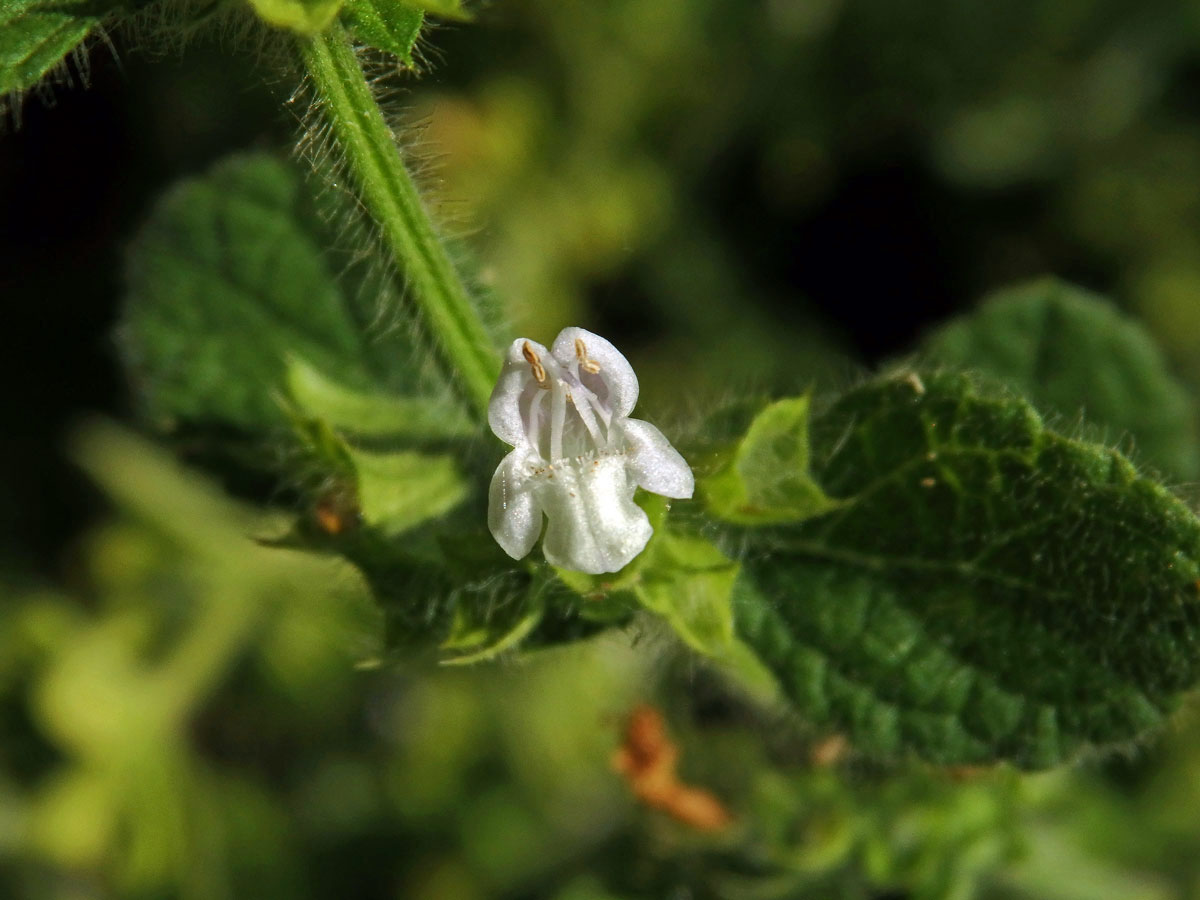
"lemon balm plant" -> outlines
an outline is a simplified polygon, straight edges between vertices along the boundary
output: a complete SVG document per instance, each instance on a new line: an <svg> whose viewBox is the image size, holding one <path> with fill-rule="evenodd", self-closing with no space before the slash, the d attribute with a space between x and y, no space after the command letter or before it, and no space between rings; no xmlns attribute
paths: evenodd
<svg viewBox="0 0 1200 900"><path fill-rule="evenodd" d="M99 636L122 628L120 615L84 635L38 690L51 739L82 762L64 797L104 796L111 821L87 847L121 848L115 889L221 895L178 847L161 870L145 862L164 827L136 803L142 771L180 806L165 817L185 847L190 816L217 815L170 786L218 782L187 737L190 724L267 629L347 605L379 611L378 646L357 656L362 667L468 665L496 670L620 643L625 682L599 664L567 665L582 696L593 677L633 704L637 687L675 709L694 691L709 690L745 713L742 743L694 737L686 753L721 786L721 798L674 780L680 753L651 709L652 741L631 723L618 758L638 797L679 821L666 838L643 834L630 851L614 836L572 843L594 878L541 884L543 896L662 896L681 887L703 896L862 896L898 886L922 896L959 896L1016 853L1015 822L1033 790L1021 775L1149 746L1200 679L1200 519L1169 486L1197 477L1200 455L1193 404L1144 330L1094 295L1048 279L1004 291L929 336L911 356L837 394L728 398L670 437L634 414L640 380L618 348L593 331L568 326L550 346L508 333L469 273L469 253L439 232L362 63L368 54L408 66L427 16L466 18L456 2L259 0L247 8L180 11L181 22L224 13L256 16L293 59L303 129L298 164L270 154L240 154L166 192L128 249L128 300L118 336L146 424L182 451L202 435L211 466L267 472L290 502L249 512L218 497L122 433L96 428L80 442L83 464L171 553L173 575L113 589L155 596L155 583L185 584L183 609L158 638L111 652ZM32 89L96 27L134 11L124 6L4 0L0 10L0 90L11 95ZM99 697L116 722L96 735L73 728L90 665L123 690ZM366 249L342 266L333 251L349 237ZM539 726L521 739L552 745L555 727ZM989 767L978 782L958 784L964 766ZM170 750L146 766L141 753L159 743ZM151 461L125 471L121 462L145 453ZM688 397L683 377L662 393ZM506 819L483 838L501 841Z"/></svg>

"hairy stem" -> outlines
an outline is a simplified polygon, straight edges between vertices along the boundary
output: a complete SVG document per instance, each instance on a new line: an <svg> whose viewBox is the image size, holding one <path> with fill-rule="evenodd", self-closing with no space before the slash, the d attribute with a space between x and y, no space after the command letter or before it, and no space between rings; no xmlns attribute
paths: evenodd
<svg viewBox="0 0 1200 900"><path fill-rule="evenodd" d="M345 158L345 165L363 205L375 221L404 276L427 329L438 342L444 362L457 374L459 383L476 410L484 414L501 363L479 315L434 228L367 83L344 28L337 22L324 33L312 38L298 38L305 65Z"/></svg>

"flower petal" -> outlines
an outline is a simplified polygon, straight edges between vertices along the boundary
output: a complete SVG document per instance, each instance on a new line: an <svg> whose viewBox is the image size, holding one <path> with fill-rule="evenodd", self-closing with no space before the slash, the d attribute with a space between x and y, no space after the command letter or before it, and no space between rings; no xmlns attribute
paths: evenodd
<svg viewBox="0 0 1200 900"><path fill-rule="evenodd" d="M538 482L538 496L548 519L543 549L547 561L556 566L589 574L611 573L621 569L643 550L653 531L645 512L631 500L636 486L628 477L622 457L604 457L590 461L579 467L568 465L555 467L555 478Z"/></svg>
<svg viewBox="0 0 1200 900"><path fill-rule="evenodd" d="M625 417L634 409L639 393L638 380L629 362L609 341L587 330L572 326L563 329L554 341L551 352L561 366L568 367L577 358L576 340L582 340L588 359L599 365L599 374L592 374L580 369L580 380L590 389L599 394L616 416ZM596 389L603 385L603 392Z"/></svg>
<svg viewBox="0 0 1200 900"><path fill-rule="evenodd" d="M521 407L522 395L534 382L530 364L524 356L524 348L527 343L540 358L551 356L544 346L538 343L519 338L510 345L499 378L490 398L488 412L489 425L496 436L508 444L518 447L528 444Z"/></svg>
<svg viewBox="0 0 1200 900"><path fill-rule="evenodd" d="M657 427L643 420L628 419L623 424L628 449L626 458L629 471L636 483L648 491L671 498L682 499L690 498L694 491L694 476L688 464Z"/></svg>
<svg viewBox="0 0 1200 900"><path fill-rule="evenodd" d="M520 448L511 452L503 459L493 475L489 491L488 525L492 535L506 553L515 559L521 559L530 552L540 533L542 525L542 512L534 491L529 469L536 461L526 449Z"/></svg>

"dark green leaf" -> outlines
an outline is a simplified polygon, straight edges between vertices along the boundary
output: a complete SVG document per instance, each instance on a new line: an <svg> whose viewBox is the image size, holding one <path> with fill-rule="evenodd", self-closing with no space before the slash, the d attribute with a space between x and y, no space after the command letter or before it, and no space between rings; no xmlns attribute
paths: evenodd
<svg viewBox="0 0 1200 900"><path fill-rule="evenodd" d="M182 182L162 198L135 239L128 256L128 293L123 332L127 360L148 412L162 424L181 422L254 431L295 424L296 415L323 419L326 426L366 437L437 439L461 436L469 426L457 400L428 376L432 358L421 359L411 334L378 298L392 289L386 276L368 263L348 270L346 279L334 279L325 251L330 241L297 169L268 155L245 155L223 161L205 175ZM323 216L340 214L335 201L327 197ZM283 409L289 395L294 409Z"/></svg>
<svg viewBox="0 0 1200 900"><path fill-rule="evenodd" d="M1020 398L984 392L964 375L910 375L873 382L847 394L820 418L814 433L814 467L826 492L847 502L827 515L786 527L756 530L735 601L738 630L778 676L786 693L809 720L847 732L860 750L878 758L913 752L938 763L973 763L1007 759L1030 769L1058 764L1088 747L1109 747L1141 738L1159 724L1200 674L1200 523L1188 508L1111 449L1058 437Z"/></svg>
<svg viewBox="0 0 1200 900"><path fill-rule="evenodd" d="M94 4L85 2L47 2L43 0L0 0L0 96L33 86L79 44L100 21L101 10Z"/></svg>
<svg viewBox="0 0 1200 900"><path fill-rule="evenodd" d="M424 20L424 12L419 8L393 0L347 0L342 8L342 19L355 39L376 48L393 54L409 67L414 64L412 53Z"/></svg>
<svg viewBox="0 0 1200 900"><path fill-rule="evenodd" d="M225 161L203 176L180 183L159 202L130 249L125 333L128 355L151 414L165 420L215 421L252 429L286 422L280 403L286 355L293 354L353 385L365 382L363 334L326 266L318 226L308 215L300 177L291 167L267 156L244 156Z"/></svg>
<svg viewBox="0 0 1200 900"><path fill-rule="evenodd" d="M974 312L942 328L927 341L924 350L934 362L978 370L1001 379L1026 396L1045 414L1061 414L1071 421L1082 414L1087 423L1103 428L1102 439L1115 442L1131 437L1139 458L1178 479L1194 479L1200 472L1200 444L1194 410L1186 392L1168 370L1166 361L1150 334L1138 323L1124 316L1100 296L1052 279L1044 279L993 294Z"/></svg>

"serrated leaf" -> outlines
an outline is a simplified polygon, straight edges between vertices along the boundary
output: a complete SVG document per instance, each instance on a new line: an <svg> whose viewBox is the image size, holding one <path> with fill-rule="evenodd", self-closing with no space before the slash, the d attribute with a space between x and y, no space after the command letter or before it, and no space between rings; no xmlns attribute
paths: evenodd
<svg viewBox="0 0 1200 900"><path fill-rule="evenodd" d="M239 156L218 164L206 175L182 182L162 198L139 233L129 253L127 304L123 329L127 356L151 414L160 419L221 423L251 429L287 424L281 404L285 359L291 353L344 381L361 384L369 381L362 361L366 354L360 328L324 261L318 225L309 214L298 172L269 156Z"/></svg>
<svg viewBox="0 0 1200 900"><path fill-rule="evenodd" d="M306 36L312 36L324 30L336 17L341 7L341 0L249 0L258 17L268 24Z"/></svg>
<svg viewBox="0 0 1200 900"><path fill-rule="evenodd" d="M376 48L393 54L407 66L414 66L413 49L424 21L424 12L419 8L393 0L347 0L342 7L341 15L343 21L355 39Z"/></svg>
<svg viewBox="0 0 1200 900"><path fill-rule="evenodd" d="M934 362L980 371L1000 379L1025 395L1044 414L1061 414L1071 421L1082 414L1087 423L1102 427L1104 440L1133 439L1139 457L1175 479L1194 479L1200 472L1200 440L1194 408L1184 387L1172 376L1162 353L1146 329L1121 313L1100 296L1048 277L992 294L973 312L943 327L927 340L922 351Z"/></svg>
<svg viewBox="0 0 1200 900"><path fill-rule="evenodd" d="M99 22L103 9L96 4L87 2L68 2L49 3L44 0L3 0L0 4L0 96L32 87L68 54L77 47Z"/></svg>
<svg viewBox="0 0 1200 900"><path fill-rule="evenodd" d="M664 532L655 543L652 559L632 590L642 606L662 617L683 642L694 649L711 656L723 656L734 641L731 596L738 565L709 542L700 538Z"/></svg>
<svg viewBox="0 0 1200 900"><path fill-rule="evenodd" d="M369 437L389 436L440 439L455 436L466 419L449 386L432 381L410 332L389 319L378 298L391 290L386 278L359 265L335 280L323 250L330 243L322 221L341 212L333 199L317 214L298 169L267 155L241 155L222 161L203 176L183 181L161 198L128 253L127 302L121 329L126 360L147 413L165 427L181 422L205 428L263 431L294 424L296 413L327 419L326 425ZM295 396L290 410L283 401L291 387Z"/></svg>
<svg viewBox="0 0 1200 900"><path fill-rule="evenodd" d="M464 500L470 488L452 458L412 452L373 453L351 448L348 452L357 485L358 503L364 522L388 536L398 535L427 520L443 515Z"/></svg>
<svg viewBox="0 0 1200 900"><path fill-rule="evenodd" d="M755 417L727 463L715 473L702 481L701 488L708 510L718 518L741 524L763 524L798 520L826 512L837 505L820 488L809 471L809 398L805 396L781 400L769 405Z"/></svg>
<svg viewBox="0 0 1200 900"><path fill-rule="evenodd" d="M406 438L420 440L463 438L473 436L477 430L460 409L427 397L407 397L370 390L357 390L334 380L300 357L289 354L286 365L286 384L289 397L303 413L319 419L334 429L363 438Z"/></svg>
<svg viewBox="0 0 1200 900"><path fill-rule="evenodd" d="M846 504L824 516L784 527L757 530L735 594L738 631L773 671L800 712L814 722L847 732L860 752L884 758L910 753L941 763L977 763L1008 759L1025 768L1051 767L1090 747L1111 747L1141 738L1158 726L1200 674L1200 521L1167 490L1140 475L1119 452L1052 434L1024 400L986 392L965 376L943 373L882 379L847 394L822 416L814 433L814 467L824 488Z"/></svg>

